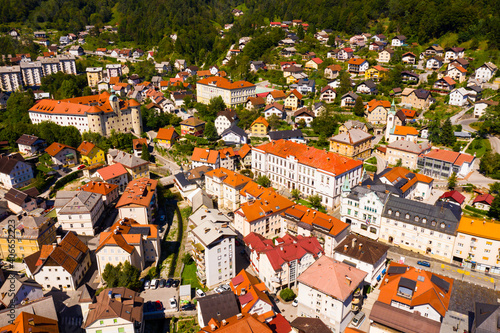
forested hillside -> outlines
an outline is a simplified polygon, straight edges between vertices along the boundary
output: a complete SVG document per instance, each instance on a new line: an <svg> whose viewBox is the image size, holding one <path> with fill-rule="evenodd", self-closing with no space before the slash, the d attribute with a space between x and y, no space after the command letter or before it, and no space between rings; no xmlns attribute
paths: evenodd
<svg viewBox="0 0 500 333"><path fill-rule="evenodd" d="M497 48L500 44L500 1L492 0L353 0L245 0L188 0L184 1L170 0L33 0L0 0L0 24L3 31L18 24L24 24L33 29L52 28L67 32L78 32L86 25L119 24L119 40L135 42L138 47L160 46L160 53L169 54L173 52L188 56L192 61L199 62L203 60L208 62L218 58L240 36L253 36L256 28L268 25L270 21L301 19L310 24L310 30L329 28L339 33L353 34L368 31L376 33L398 33L406 35L411 41L423 43L451 32L458 34L458 44L473 39L475 43L487 40L489 48ZM226 24L234 21L235 25L223 39L219 37L219 30ZM231 10L237 6L244 9L246 15L236 18L231 15ZM170 34L178 34L177 42L172 41Z"/></svg>

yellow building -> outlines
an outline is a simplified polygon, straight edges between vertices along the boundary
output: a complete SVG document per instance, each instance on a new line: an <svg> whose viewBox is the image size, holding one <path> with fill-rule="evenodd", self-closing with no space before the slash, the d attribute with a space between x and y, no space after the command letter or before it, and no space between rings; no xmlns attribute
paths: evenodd
<svg viewBox="0 0 500 333"><path fill-rule="evenodd" d="M356 128L352 128L345 132L332 137L330 140L330 151L338 154L344 156L355 159L358 158L368 158L371 154L371 145L373 137L372 135L360 129Z"/></svg>
<svg viewBox="0 0 500 333"><path fill-rule="evenodd" d="M175 130L174 127L171 126L167 128L160 128L157 134L156 140L157 139L158 140L158 144L166 148L170 148L177 140L179 136Z"/></svg>
<svg viewBox="0 0 500 333"><path fill-rule="evenodd" d="M53 218L45 217L23 216L20 220L16 217L10 217L0 222L1 235L0 236L0 259L6 259L9 257L9 253L13 253L16 258L24 258L40 250L42 245L50 245L56 241L56 234L55 221ZM11 248L11 252L9 252L9 242L13 239L15 239L14 248ZM12 238L12 232L15 233ZM14 221L11 225L10 221Z"/></svg>
<svg viewBox="0 0 500 333"><path fill-rule="evenodd" d="M150 162L142 159L134 155L121 151L114 149L109 149L108 154L108 164L114 164L119 163L123 165L130 177L128 178L132 179L145 178L150 178L149 167Z"/></svg>
<svg viewBox="0 0 500 333"><path fill-rule="evenodd" d="M372 67L365 71L365 80L367 80L371 79L375 81L379 81L384 78L389 70L381 66L377 65Z"/></svg>
<svg viewBox="0 0 500 333"><path fill-rule="evenodd" d="M298 82L298 78L297 80L293 75L290 75L286 77L286 82L288 85L293 84L297 82Z"/></svg>
<svg viewBox="0 0 500 333"><path fill-rule="evenodd" d="M253 135L257 135L261 136L263 135L267 135L269 127L269 123L268 122L264 117L261 116L255 120L250 127L252 136Z"/></svg>
<svg viewBox="0 0 500 333"><path fill-rule="evenodd" d="M197 103L209 104L211 99L220 96L228 107L232 107L246 102L248 97L252 97L255 96L256 86L250 82L244 81L231 82L226 78L215 76L210 77L199 80L196 85L197 93Z"/></svg>
<svg viewBox="0 0 500 333"><path fill-rule="evenodd" d="M104 151L99 148L92 143L91 142L83 141L77 150L81 155L81 163L83 163L87 165L91 165L99 163L105 163L105 156Z"/></svg>
<svg viewBox="0 0 500 333"><path fill-rule="evenodd" d="M101 67L87 67L86 70L88 82L89 87L96 87L99 82L103 79L103 68Z"/></svg>
<svg viewBox="0 0 500 333"><path fill-rule="evenodd" d="M297 110L302 104L302 97L303 97L301 93L294 89L286 96L284 104L286 109Z"/></svg>

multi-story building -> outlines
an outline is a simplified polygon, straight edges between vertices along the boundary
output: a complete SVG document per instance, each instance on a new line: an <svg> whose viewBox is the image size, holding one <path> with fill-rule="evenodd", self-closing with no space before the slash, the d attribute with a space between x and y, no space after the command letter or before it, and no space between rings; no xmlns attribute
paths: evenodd
<svg viewBox="0 0 500 333"><path fill-rule="evenodd" d="M144 300L139 294L129 289L122 287L105 289L98 295L93 303L89 307L89 311L86 319L82 326L87 333L115 332L144 333L144 314L143 310Z"/></svg>
<svg viewBox="0 0 500 333"><path fill-rule="evenodd" d="M218 112L217 117L214 122L218 135L221 135L226 129L230 128L233 124L237 124L239 119L235 111L231 109L225 109L225 110Z"/></svg>
<svg viewBox="0 0 500 333"><path fill-rule="evenodd" d="M11 188L4 194L4 199L7 203L8 208L15 214L19 214L23 212L30 212L38 208L45 208L46 206L44 199L38 197L39 193L37 189L34 187L21 191L15 188Z"/></svg>
<svg viewBox="0 0 500 333"><path fill-rule="evenodd" d="M11 239L14 239L14 252L17 258L24 258L40 250L43 245L52 244L56 239L55 219L49 217L21 216L23 217L15 216L16 217L11 216L0 222L0 228L3 232L0 236L0 257L5 260L9 257L9 244L12 244ZM13 221L12 226L15 230L13 235L9 232L10 222L8 221Z"/></svg>
<svg viewBox="0 0 500 333"><path fill-rule="evenodd" d="M386 159L389 164L396 165L400 159L401 161L401 165L409 169L413 170L417 169L417 163L419 155L427 153L431 151L431 145L426 142L420 143L416 143L412 141L404 140L397 140L392 142L387 146L386 155Z"/></svg>
<svg viewBox="0 0 500 333"><path fill-rule="evenodd" d="M41 62L21 62L20 65L23 82L25 86L40 86L43 75L42 67Z"/></svg>
<svg viewBox="0 0 500 333"><path fill-rule="evenodd" d="M105 182L110 184L114 184L118 186L119 192L123 192L128 184L129 180L128 172L123 165L119 163L116 163L97 170L93 175L92 173L92 178L100 179Z"/></svg>
<svg viewBox="0 0 500 333"><path fill-rule="evenodd" d="M217 76L212 76L198 81L196 86L197 90L197 102L205 104L209 104L211 99L220 96L228 107L232 107L246 102L248 97L252 97L255 96L255 92L256 86L250 82L244 81L231 82L225 78Z"/></svg>
<svg viewBox="0 0 500 333"><path fill-rule="evenodd" d="M96 87L99 82L103 79L103 68L101 67L88 67L86 69L88 84L91 87Z"/></svg>
<svg viewBox="0 0 500 333"><path fill-rule="evenodd" d="M26 276L27 275L22 276L15 274L10 274L7 278L8 283L4 283L0 289L0 295L2 295L0 300L0 304L4 308L13 307L18 308L27 301L37 300L43 297L43 293L42 286L32 279Z"/></svg>
<svg viewBox="0 0 500 333"><path fill-rule="evenodd" d="M19 151L23 154L29 155L33 155L37 153L41 150L46 147L46 143L44 139L38 138L37 136L24 134L15 142L18 144Z"/></svg>
<svg viewBox="0 0 500 333"><path fill-rule="evenodd" d="M222 209L228 209L232 211L237 210L241 202L240 196L240 192L248 183L253 181L251 179L236 172L223 168L218 168L205 173L205 189L208 194L217 197L218 206Z"/></svg>
<svg viewBox="0 0 500 333"><path fill-rule="evenodd" d="M371 144L374 136L360 129L353 128L344 133L338 134L330 138L330 151L337 154L351 158L356 159L363 159L368 158L371 154Z"/></svg>
<svg viewBox="0 0 500 333"><path fill-rule="evenodd" d="M500 225L490 220L465 216L462 216L457 230L457 234L452 256L453 262L459 264L464 267L487 273L496 274L500 274Z"/></svg>
<svg viewBox="0 0 500 333"><path fill-rule="evenodd" d="M302 317L315 317L320 319L334 332L343 332L354 316L353 311L359 310L360 303L363 296L362 291L367 273L348 264L339 262L326 256L322 256L298 277L298 294L297 298L298 302L297 314Z"/></svg>
<svg viewBox="0 0 500 333"><path fill-rule="evenodd" d="M148 264L152 263L157 264L161 253L161 238L157 226L153 224L139 224L133 219L125 218L121 218L113 224L109 230L100 234L99 243L95 252L100 276L108 263L116 267L120 263L124 264L127 260L133 266L142 271Z"/></svg>
<svg viewBox="0 0 500 333"><path fill-rule="evenodd" d="M202 136L204 131L205 126L205 122L195 117L190 117L180 123L181 129L181 134L182 136L189 135L198 136Z"/></svg>
<svg viewBox="0 0 500 333"><path fill-rule="evenodd" d="M420 332L439 333L441 329L441 324L447 312L451 297L454 279L420 269L393 262L387 269L387 273L381 284L378 300L374 304L370 316L370 332L380 333L385 332Z"/></svg>
<svg viewBox="0 0 500 333"><path fill-rule="evenodd" d="M460 207L439 202L435 206L421 202L398 197L394 196L390 196L387 201L382 215L379 240L416 252L445 261L450 262L451 261L456 232L461 215L461 211Z"/></svg>
<svg viewBox="0 0 500 333"><path fill-rule="evenodd" d="M118 191L119 186L115 184L111 184L104 182L91 181L78 188L78 190L94 193L101 194L103 202L104 202L105 206L108 206L118 198L119 190Z"/></svg>
<svg viewBox="0 0 500 333"><path fill-rule="evenodd" d="M53 288L58 288L65 291L78 289L80 283L91 266L90 249L70 230L58 244L43 245L41 250L24 259L27 274L41 285L46 290L50 290Z"/></svg>
<svg viewBox="0 0 500 333"><path fill-rule="evenodd" d="M322 247L315 237L292 236L287 234L284 236L276 239L274 243L266 239L261 234L251 233L242 239L249 250L250 262L252 266L258 273L260 278L271 293L276 293L283 288L288 288L295 287L297 283L297 278L320 257L324 254Z"/></svg>
<svg viewBox="0 0 500 333"><path fill-rule="evenodd" d="M237 157L233 149L231 147L218 150L214 150L199 148L195 148L191 157L191 167L194 168L201 166L208 166L214 169L223 168L231 170L235 170Z"/></svg>
<svg viewBox="0 0 500 333"><path fill-rule="evenodd" d="M4 91L16 91L20 89L23 85L21 70L20 66L4 66L0 68L0 89Z"/></svg>
<svg viewBox="0 0 500 333"><path fill-rule="evenodd" d="M221 212L213 209L209 210L206 214L204 209L198 209L197 214L192 215L189 220L194 228L189 231L189 236L192 246L192 254L197 266L197 274L201 281L210 288L230 280L235 276L235 244L236 234L229 226L230 219L226 217L226 221L221 221L222 217L212 218L214 214L217 215Z"/></svg>
<svg viewBox="0 0 500 333"><path fill-rule="evenodd" d="M369 238L354 234L350 234L336 247L333 257L337 261L346 263L367 273L365 278L365 282L373 287L377 285L382 278L386 268L387 253L390 247L382 243L373 240Z"/></svg>
<svg viewBox="0 0 500 333"><path fill-rule="evenodd" d="M402 167L394 167L392 168L387 168L377 175L381 182L385 184L392 185L401 191L401 197L411 199L419 197L425 200L429 198L431 194L431 190L433 189L434 179L430 177L417 173L412 172L406 168Z"/></svg>
<svg viewBox="0 0 500 333"><path fill-rule="evenodd" d="M389 48L387 48L383 50L378 54L377 62L382 63L389 63L395 53L395 51Z"/></svg>
<svg viewBox="0 0 500 333"><path fill-rule="evenodd" d="M323 248L325 256L333 257L334 249L349 233L349 225L334 217L307 207L300 205L294 205L281 213L281 232L280 236L284 237L287 233L295 237L298 236L308 237L312 236L316 237Z"/></svg>
<svg viewBox="0 0 500 333"><path fill-rule="evenodd" d="M122 65L120 64L107 64L106 67L107 78L116 77L120 77L122 74Z"/></svg>
<svg viewBox="0 0 500 333"><path fill-rule="evenodd" d="M73 231L80 235L96 235L94 230L104 211L104 206L101 194L93 193L82 191L58 191L56 197L54 207L56 210L58 221L63 230Z"/></svg>
<svg viewBox="0 0 500 333"><path fill-rule="evenodd" d="M127 186L115 207L118 209L120 218L131 218L135 220L140 224L148 224L154 221L153 217L155 214L158 206L157 199L157 192L156 190L158 181L147 178L140 178L130 182Z"/></svg>
<svg viewBox="0 0 500 333"><path fill-rule="evenodd" d="M104 151L92 143L91 142L83 141L77 149L81 156L81 162L87 165L91 165L99 163L105 163L105 155Z"/></svg>
<svg viewBox="0 0 500 333"><path fill-rule="evenodd" d="M486 110L490 107L493 107L499 105L499 101L485 100L481 100L477 102L476 102L474 106L474 116L475 118L479 118L486 114Z"/></svg>
<svg viewBox="0 0 500 333"><path fill-rule="evenodd" d="M55 142L45 149L45 152L49 154L54 165L63 166L72 166L76 165L78 161L77 158L77 152L75 148Z"/></svg>
<svg viewBox="0 0 500 333"><path fill-rule="evenodd" d="M88 132L95 132L105 136L110 136L112 130L119 132L126 132L130 130L136 133L142 133L142 120L139 103L133 99L125 100L121 100L116 96L105 91L100 94L73 98L62 100L45 99L41 100L29 110L30 119L34 125L46 121L50 121L63 126L75 126L81 133Z"/></svg>
<svg viewBox="0 0 500 333"><path fill-rule="evenodd" d="M347 177L353 185L359 181L362 171L362 162L358 161L330 152L285 140L278 140L256 147L252 147L252 170L256 176L264 175L268 177L275 188L281 189L285 188L289 190L299 189L304 196L319 195L323 205L332 208L340 203L340 188Z"/></svg>
<svg viewBox="0 0 500 333"><path fill-rule="evenodd" d="M7 156L3 155L0 155L0 185L6 189L15 188L20 188L26 186L30 183L33 178L33 170L30 164L26 163L23 157L19 154L12 154Z"/></svg>
<svg viewBox="0 0 500 333"><path fill-rule="evenodd" d="M173 126L169 126L171 127L164 128L160 128L157 134L156 138L158 142L158 146L159 145L167 149L172 147L175 143L176 142L179 135Z"/></svg>
<svg viewBox="0 0 500 333"><path fill-rule="evenodd" d="M423 174L434 178L443 179L449 178L454 173L460 177L464 177L469 174L475 161L475 157L471 155L463 153L439 149L434 149L429 152L420 154L418 157L417 164L418 169L422 171Z"/></svg>
<svg viewBox="0 0 500 333"><path fill-rule="evenodd" d="M401 104L405 105L409 105L415 109L421 109L426 110L434 101L431 95L430 91L428 91L423 89L419 89L405 88L402 93L402 97Z"/></svg>
<svg viewBox="0 0 500 333"><path fill-rule="evenodd" d="M149 178L150 175L149 170L149 166L150 162L142 159L132 154L127 153L116 149L109 149L107 155L107 160L109 165L117 164L121 164L127 171L129 178L135 180L142 178Z"/></svg>
<svg viewBox="0 0 500 333"><path fill-rule="evenodd" d="M488 82L495 74L498 69L496 65L490 62L486 62L481 66L476 69L475 78L475 79L480 81L483 82Z"/></svg>
<svg viewBox="0 0 500 333"><path fill-rule="evenodd" d="M365 71L369 69L369 64L367 60L359 58L353 58L348 61L348 71L350 74L359 75L364 75Z"/></svg>

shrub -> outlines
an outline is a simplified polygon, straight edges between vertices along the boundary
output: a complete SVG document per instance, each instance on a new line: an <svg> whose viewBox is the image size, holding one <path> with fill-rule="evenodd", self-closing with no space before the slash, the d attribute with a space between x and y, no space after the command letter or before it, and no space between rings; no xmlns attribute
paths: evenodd
<svg viewBox="0 0 500 333"><path fill-rule="evenodd" d="M184 265L188 265L192 262L192 258L190 254L189 253L185 253L182 259L182 261Z"/></svg>
<svg viewBox="0 0 500 333"><path fill-rule="evenodd" d="M295 293L289 288L285 288L280 291L280 297L285 301L291 301L295 299L296 297Z"/></svg>

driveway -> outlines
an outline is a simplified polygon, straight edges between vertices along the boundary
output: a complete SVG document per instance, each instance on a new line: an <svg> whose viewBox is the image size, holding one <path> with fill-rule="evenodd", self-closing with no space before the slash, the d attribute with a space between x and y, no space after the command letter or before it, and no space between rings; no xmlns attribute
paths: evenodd
<svg viewBox="0 0 500 333"><path fill-rule="evenodd" d="M169 288L163 287L165 288L158 288L154 290L152 289L145 290L139 295L144 298L144 302L149 302L147 301L155 302L158 300L162 302L166 312L177 312L179 308L171 309L170 306L169 301L172 297L176 299L178 306L179 304L179 288L172 288L174 287Z"/></svg>
<svg viewBox="0 0 500 333"><path fill-rule="evenodd" d="M377 174L381 173L386 168L388 164L386 160L385 160L380 156L377 154L373 154L374 157L375 155L377 162Z"/></svg>
<svg viewBox="0 0 500 333"><path fill-rule="evenodd" d="M493 136L489 136L489 140L491 145L491 147L493 151L500 154L500 139L497 137Z"/></svg>

